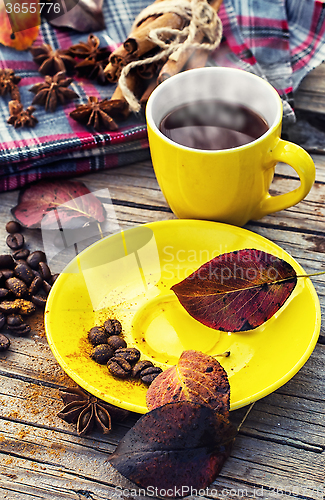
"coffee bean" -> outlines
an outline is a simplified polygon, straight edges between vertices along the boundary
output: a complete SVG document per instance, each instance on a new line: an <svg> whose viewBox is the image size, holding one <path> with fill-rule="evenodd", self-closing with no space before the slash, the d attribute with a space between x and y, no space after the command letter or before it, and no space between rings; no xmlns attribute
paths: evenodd
<svg viewBox="0 0 325 500"><path fill-rule="evenodd" d="M7 318L7 325L10 326L20 326L24 321L21 315L17 314L9 314Z"/></svg>
<svg viewBox="0 0 325 500"><path fill-rule="evenodd" d="M126 348L127 346L127 344L124 339L116 335L114 335L109 337L108 338L107 343L112 349L116 350L120 348Z"/></svg>
<svg viewBox="0 0 325 500"><path fill-rule="evenodd" d="M14 234L9 234L7 237L6 242L9 248L13 249L11 250L16 250L21 249L24 245L24 236L20 233L12 233Z"/></svg>
<svg viewBox="0 0 325 500"><path fill-rule="evenodd" d="M0 313L0 329L2 329L6 323L6 316L2 313Z"/></svg>
<svg viewBox="0 0 325 500"><path fill-rule="evenodd" d="M88 333L88 339L91 344L95 346L98 345L103 344L107 344L107 335L106 335L104 327L100 326L94 326Z"/></svg>
<svg viewBox="0 0 325 500"><path fill-rule="evenodd" d="M46 303L47 298L41 295L37 294L32 296L31 299L33 303L34 304L39 307L45 309Z"/></svg>
<svg viewBox="0 0 325 500"><path fill-rule="evenodd" d="M140 376L141 371L149 367L153 367L153 363L149 360L141 360L143 361L139 361L133 366L131 374L133 378L139 378Z"/></svg>
<svg viewBox="0 0 325 500"><path fill-rule="evenodd" d="M36 310L35 305L34 307L33 303L28 300L22 299L16 299L12 301L6 301L0 302L0 312L4 314L13 314L17 313L23 315L28 315L26 316L33 314Z"/></svg>
<svg viewBox="0 0 325 500"><path fill-rule="evenodd" d="M0 256L0 268L3 269L12 269L14 268L16 264L13 258L10 254L3 254L1 255Z"/></svg>
<svg viewBox="0 0 325 500"><path fill-rule="evenodd" d="M14 314L19 312L19 305L14 302L16 301L2 301L4 302L0 302L0 312L4 314Z"/></svg>
<svg viewBox="0 0 325 500"><path fill-rule="evenodd" d="M117 358L113 357L108 361L107 366L109 370L112 374L121 378L126 378L129 374L130 373L132 368L130 363L124 359L122 358Z"/></svg>
<svg viewBox="0 0 325 500"><path fill-rule="evenodd" d="M156 377L162 372L162 369L159 367L152 366L154 367L149 367L145 369L140 373L140 377L143 382L149 385L150 384L151 384Z"/></svg>
<svg viewBox="0 0 325 500"><path fill-rule="evenodd" d="M120 348L115 351L114 356L117 357L121 357L127 361L132 364L137 362L140 358L141 353L138 349L134 348Z"/></svg>
<svg viewBox="0 0 325 500"><path fill-rule="evenodd" d="M10 341L5 335L1 334L0 334L0 351L4 351L9 349L10 345Z"/></svg>
<svg viewBox="0 0 325 500"><path fill-rule="evenodd" d="M19 263L14 269L15 276L20 279L27 285L29 286L32 282L34 278L34 275L30 266L25 262L22 263Z"/></svg>
<svg viewBox="0 0 325 500"><path fill-rule="evenodd" d="M3 278L6 280L13 277L14 275L14 271L11 269L3 269L1 272Z"/></svg>
<svg viewBox="0 0 325 500"><path fill-rule="evenodd" d="M53 285L58 277L59 277L59 273L55 273L57 274L52 275L49 283L51 284L49 285Z"/></svg>
<svg viewBox="0 0 325 500"><path fill-rule="evenodd" d="M28 289L28 293L31 295L36 295L42 286L43 282L42 278L39 275L38 277L34 277Z"/></svg>
<svg viewBox="0 0 325 500"><path fill-rule="evenodd" d="M26 249L20 249L13 253L13 256L16 261L20 259L24 260L28 257L30 253L29 249L25 248Z"/></svg>
<svg viewBox="0 0 325 500"><path fill-rule="evenodd" d="M48 282L44 280L43 283L43 289L46 295L48 295L51 290L52 287L51 286Z"/></svg>
<svg viewBox="0 0 325 500"><path fill-rule="evenodd" d="M16 221L9 221L6 225L6 231L9 233L17 233L21 232L22 229L20 224Z"/></svg>
<svg viewBox="0 0 325 500"><path fill-rule="evenodd" d="M115 335L119 335L122 331L122 326L120 322L116 319L111 319L111 322L114 328L115 334Z"/></svg>
<svg viewBox="0 0 325 500"><path fill-rule="evenodd" d="M9 292L10 291L6 288L0 288L0 300L2 300L8 296Z"/></svg>
<svg viewBox="0 0 325 500"><path fill-rule="evenodd" d="M21 279L14 277L7 279L6 281L6 285L9 290L18 298L20 298L23 296L27 294L28 290L26 285Z"/></svg>
<svg viewBox="0 0 325 500"><path fill-rule="evenodd" d="M16 300L12 302L18 306L18 313L24 316L26 315L27 316L32 315L36 310L35 306L34 305L31 301L24 299L16 299Z"/></svg>
<svg viewBox="0 0 325 500"><path fill-rule="evenodd" d="M107 343L105 344L100 344L94 347L94 348L91 354L91 358L95 361L100 364L106 364L110 358L112 358L114 354L114 351L109 347Z"/></svg>
<svg viewBox="0 0 325 500"><path fill-rule="evenodd" d="M27 294L28 290L26 285L21 279L14 277L7 279L6 281L6 285L9 290L13 292L16 297L20 298L25 295Z"/></svg>
<svg viewBox="0 0 325 500"><path fill-rule="evenodd" d="M29 325L22 323L24 324L22 324L18 326L9 326L8 324L8 329L10 330L12 334L19 336L24 336L29 334L31 330L31 328Z"/></svg>
<svg viewBox="0 0 325 500"><path fill-rule="evenodd" d="M107 335L112 336L110 335L115 335L115 328L111 320L112 319L107 319L104 323L104 327L107 334Z"/></svg>
<svg viewBox="0 0 325 500"><path fill-rule="evenodd" d="M38 270L39 263L42 262L46 262L46 256L44 252L42 251L35 251L31 253L30 254L26 260L29 266L33 269Z"/></svg>
<svg viewBox="0 0 325 500"><path fill-rule="evenodd" d="M41 276L45 281L49 282L51 278L51 272L47 264L46 263L41 261L39 264L38 269Z"/></svg>

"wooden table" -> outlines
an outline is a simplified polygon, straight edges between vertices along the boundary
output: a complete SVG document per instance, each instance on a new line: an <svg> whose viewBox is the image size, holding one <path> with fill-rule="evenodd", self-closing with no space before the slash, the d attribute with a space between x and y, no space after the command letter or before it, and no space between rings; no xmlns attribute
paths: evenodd
<svg viewBox="0 0 325 500"><path fill-rule="evenodd" d="M74 426L66 423L56 416L63 405L59 395L59 387L74 385L58 365L49 348L40 319L28 338L12 337L10 350L0 354L0 451L1 455L0 484L0 499L17 500L55 499L101 500L118 498L124 488L123 498L130 497L133 486L109 465L108 458L121 438L139 417L134 413L124 422L116 425L107 437L97 432L79 438ZM240 431L230 456L212 487L212 498L245 498L284 499L293 497L320 500L324 498L325 416L324 402L325 384L325 331L323 325L319 342L306 364L286 385L256 403ZM247 228L277 243L292 255L309 272L324 270L325 235L324 231L325 209L325 156L315 156L317 179L308 197L293 208L266 217L262 220L248 224ZM167 205L157 184L150 160L140 163L80 178L92 191L108 186L121 229L143 223L174 218ZM18 191L0 194L0 252L7 252L5 222L11 219L10 210L17 202ZM280 166L273 185L273 192L289 191L297 181L294 173L289 167ZM41 232L27 229L24 234L31 250L41 249ZM313 280L321 302L323 316L325 312L325 289L323 276L317 276ZM241 408L231 415L238 423L246 410Z"/></svg>

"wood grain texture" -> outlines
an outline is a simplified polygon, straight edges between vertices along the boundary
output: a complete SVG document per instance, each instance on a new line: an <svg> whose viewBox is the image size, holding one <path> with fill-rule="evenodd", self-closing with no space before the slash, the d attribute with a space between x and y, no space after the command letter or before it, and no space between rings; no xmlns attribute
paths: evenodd
<svg viewBox="0 0 325 500"><path fill-rule="evenodd" d="M311 111L318 113L325 113L325 62L316 68L303 79L294 95L295 108Z"/></svg>
<svg viewBox="0 0 325 500"><path fill-rule="evenodd" d="M56 414L63 406L58 392L60 387L74 385L57 364L46 341L40 317L35 319L35 327L28 338L13 337L10 350L0 355L0 499L13 500L61 499L74 500L102 500L123 498L135 487L109 466L108 458L121 438L140 416L133 414L124 422L115 424L110 435L104 436L96 432L82 438L78 437L74 427L59 419ZM240 431L231 454L220 475L203 497L216 499L239 498L288 499L294 497L305 500L322 500L324 493L325 407L324 403L325 381L325 330L322 324L320 341L306 364L289 382L272 394L256 403ZM325 156L315 157L317 168L317 180L309 195L295 207L247 224L246 228L270 239L285 249L309 272L324 270L325 234L324 226L325 176ZM108 188L120 227L125 228L141 223L174 218L157 184L150 160L139 164L79 178L93 191ZM10 219L10 208L16 204L18 192L0 194L0 253L6 252L4 224ZM279 165L272 187L275 194L295 188L296 176L290 167ZM31 250L40 249L43 241L39 230L26 230L24 234ZM312 278L325 314L325 292L324 277ZM232 412L232 419L238 424L247 408ZM53 261L53 271L59 271L63 261L60 257ZM124 497L120 493L126 487Z"/></svg>

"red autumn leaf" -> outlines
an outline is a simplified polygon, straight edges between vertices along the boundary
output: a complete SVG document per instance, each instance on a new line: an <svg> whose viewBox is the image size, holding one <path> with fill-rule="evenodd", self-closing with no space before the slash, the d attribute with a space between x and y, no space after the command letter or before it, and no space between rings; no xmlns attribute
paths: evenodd
<svg viewBox="0 0 325 500"><path fill-rule="evenodd" d="M22 226L30 228L39 228L44 217L46 214L46 223L41 224L43 229L57 229L59 220L61 226L65 228L70 228L81 227L84 222L95 220L102 223L105 219L105 211L103 206L99 200L94 196L84 184L78 181L54 181L52 182L43 181L26 188L20 192L18 203L12 210L12 213Z"/></svg>
<svg viewBox="0 0 325 500"><path fill-rule="evenodd" d="M38 1L33 3L32 13L30 8L31 2L24 3L24 13L21 8L22 4L18 1L19 12L15 12L14 10L16 3L13 1L6 0L2 2L0 0L0 43L18 50L24 50L30 47L37 37L39 32L40 16L38 10Z"/></svg>
<svg viewBox="0 0 325 500"><path fill-rule="evenodd" d="M191 488L199 489L208 487L218 474L230 453L236 430L226 418L204 405L186 401L174 402L157 408L141 417L120 442L109 461L119 472L140 487L154 489L154 496L182 497L190 494Z"/></svg>
<svg viewBox="0 0 325 500"><path fill-rule="evenodd" d="M53 9L48 10L50 11L43 10L43 15L53 26L60 27L65 27L74 29L80 32L89 32L101 30L105 28L105 24L102 10L103 0L65 0L64 5L65 3L64 11L57 12Z"/></svg>
<svg viewBox="0 0 325 500"><path fill-rule="evenodd" d="M148 390L146 396L146 401L149 411L164 404L179 401L189 401L204 404L228 418L229 414L229 404L230 388L227 373L216 359L199 351L189 350L182 353L177 364L164 371L153 381Z"/></svg>
<svg viewBox="0 0 325 500"><path fill-rule="evenodd" d="M272 255L256 249L244 249L218 256L206 263L185 279L171 288L177 296L181 304L192 317L207 326L218 330L235 332L251 330L259 326L269 319L281 308L292 292L297 282L296 272L290 264L283 260Z"/></svg>

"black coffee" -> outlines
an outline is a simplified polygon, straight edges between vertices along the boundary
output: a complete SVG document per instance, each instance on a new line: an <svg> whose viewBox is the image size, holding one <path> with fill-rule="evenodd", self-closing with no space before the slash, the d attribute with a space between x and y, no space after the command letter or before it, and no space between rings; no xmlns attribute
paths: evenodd
<svg viewBox="0 0 325 500"><path fill-rule="evenodd" d="M179 106L172 111L163 118L159 127L162 133L173 141L182 145L196 149L211 150L216 150L233 148L238 147L253 141L265 133L268 129L267 122L260 116L253 111L244 106L225 102L218 100L203 100Z"/></svg>

